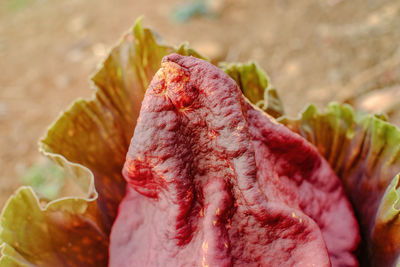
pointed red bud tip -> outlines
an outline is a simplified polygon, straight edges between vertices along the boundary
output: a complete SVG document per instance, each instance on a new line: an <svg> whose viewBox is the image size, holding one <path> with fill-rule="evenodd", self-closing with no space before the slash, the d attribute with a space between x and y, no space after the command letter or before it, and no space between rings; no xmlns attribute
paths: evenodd
<svg viewBox="0 0 400 267"><path fill-rule="evenodd" d="M359 241L358 225L338 179L328 164L306 140L273 120L247 101L234 81L223 72L211 64L196 58L172 54L163 59L162 68L158 71L146 93L134 135L132 139L123 172L129 185L127 193L119 208L119 213L112 230L110 249L110 266L333 266L358 266L354 253Z"/></svg>

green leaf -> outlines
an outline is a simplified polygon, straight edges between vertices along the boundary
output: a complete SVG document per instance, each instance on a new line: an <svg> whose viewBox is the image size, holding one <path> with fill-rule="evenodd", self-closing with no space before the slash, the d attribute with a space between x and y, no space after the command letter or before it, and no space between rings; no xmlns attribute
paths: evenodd
<svg viewBox="0 0 400 267"><path fill-rule="evenodd" d="M162 57L173 52L187 55L200 56L186 45L175 48L166 45L150 30L142 27L140 18L133 29L124 36L118 45L112 50L100 69L92 78L95 90L94 98L90 100L77 100L50 128L46 136L40 143L41 152L63 168L67 177L73 179L82 191L82 195L63 198L46 204L45 208L41 207L37 196L29 188L22 188L10 199L1 216L0 240L4 243L0 266L74 266L106 266L108 258L108 245L110 228L116 216L119 203L125 193L125 182L121 174L122 168L139 112L144 93L155 72L159 69Z"/></svg>
<svg viewBox="0 0 400 267"><path fill-rule="evenodd" d="M120 173L139 112L143 95L151 79L160 66L161 57L176 51L183 55L202 57L186 45L175 48L166 45L150 30L142 27L139 19L134 28L124 36L117 47L112 50L99 71L92 79L96 93L92 100L78 100L50 128L47 135L40 143L41 152L64 168L67 177L75 181L82 191L80 195L63 198L47 203L39 200L30 188L23 187L9 200L0 217L0 235L1 251L0 266L55 266L73 264L80 266L107 266L108 240L111 225L115 218L119 202L125 193L125 182ZM360 257L361 264L376 266L400 266L398 259L400 250L399 207L399 178L397 174L400 169L400 131L381 117L356 113L347 105L331 104L325 112L319 113L314 106L310 106L299 119L279 118L280 122L309 140L329 162L343 182L346 192L353 204L361 226L365 246ZM266 74L254 63L244 64L222 64L222 68L238 83L246 98L276 118L284 114L282 105Z"/></svg>
<svg viewBox="0 0 400 267"><path fill-rule="evenodd" d="M353 205L360 224L363 241L363 246L360 257L360 263L364 266L394 266L400 253L400 220L399 211L400 205L399 178L398 174L400 170L400 132L398 128L383 120L378 116L356 113L349 105L341 105L333 103L323 113L319 113L314 106L309 106L298 119L280 118L279 121L304 137L316 146L321 154L325 157L342 181L346 193Z"/></svg>
<svg viewBox="0 0 400 267"><path fill-rule="evenodd" d="M232 78L236 81L245 96L254 104L272 116L278 118L284 114L283 106L276 90L272 85L268 76L256 63L252 62L248 63L220 63L219 67L227 73Z"/></svg>
<svg viewBox="0 0 400 267"><path fill-rule="evenodd" d="M1 225L3 229L0 238L6 244L3 250L2 266L106 266L108 259L108 241L104 227L95 223L101 220L94 197L90 200L75 198L63 199L46 204L43 209L32 189L28 187L21 187L8 202L2 213Z"/></svg>
<svg viewBox="0 0 400 267"><path fill-rule="evenodd" d="M25 185L32 186L39 196L41 196L50 200L55 199L59 195L60 191L64 184L64 174L56 165L49 161L44 162L46 163L35 164L24 173L21 178L21 182Z"/></svg>
<svg viewBox="0 0 400 267"><path fill-rule="evenodd" d="M34 266L28 262L16 251L10 246L6 244L3 244L3 246L0 246L0 256L4 254L4 256L0 258L0 266L21 267L27 267Z"/></svg>

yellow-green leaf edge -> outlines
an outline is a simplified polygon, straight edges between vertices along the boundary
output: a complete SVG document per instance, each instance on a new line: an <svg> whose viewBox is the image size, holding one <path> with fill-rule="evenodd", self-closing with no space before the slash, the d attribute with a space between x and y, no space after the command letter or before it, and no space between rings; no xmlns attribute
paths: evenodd
<svg viewBox="0 0 400 267"><path fill-rule="evenodd" d="M400 252L400 184L399 180L400 162L400 129L386 121L384 116L376 115L370 115L360 112L355 112L351 106L344 104L330 103L324 112L319 112L315 106L311 105L306 108L298 118L293 119L286 117L282 117L277 120L305 138L317 148L322 156L326 159L342 181L345 191L353 206L361 229L363 243L359 253L360 266L400 266L399 256Z"/></svg>
<svg viewBox="0 0 400 267"><path fill-rule="evenodd" d="M249 101L270 115L275 118L281 117L284 113L283 105L276 90L273 86L268 75L262 69L256 62L242 63L232 63L222 62L218 66L227 73L230 77L234 79L241 89L243 93Z"/></svg>
<svg viewBox="0 0 400 267"><path fill-rule="evenodd" d="M108 165L122 166L139 110L143 95L152 77L158 68L162 57L173 52L188 56L203 57L185 44L175 48L165 45L155 32L141 26L141 17L134 26L111 52L98 71L92 78L95 94L92 100L78 99L56 121L49 129L45 138L40 141L39 148L42 153L64 169L65 175L73 180L81 190L81 195L61 198L42 204L31 187L22 187L9 199L2 211L0 218L0 266L57 266L66 264L72 266L107 266L108 253L108 236L112 221L116 215L117 205L123 196L125 183L120 174L120 169L113 168L107 170ZM270 87L269 78L255 63L243 64L238 63L221 66L225 71L241 84L241 90L249 97L261 89L260 99L255 99L264 109L274 111L262 97L269 97L269 102L282 106L275 90ZM106 157L106 162L98 162L103 152L120 161L112 163ZM111 190L102 192L103 186L111 183L115 186ZM97 147L93 148L93 144L107 146L105 151ZM99 187L101 195L105 195L103 202L99 201ZM105 218L104 213L108 214L112 212L111 218ZM94 133L94 137L86 136L87 132ZM97 244L89 242L94 237ZM117 131L112 132L112 126L116 127ZM98 172L98 166L105 168ZM82 227L89 231L83 233ZM114 195L107 199L110 192ZM99 180L105 182L96 185ZM111 202L112 208L106 207ZM83 148L77 147L80 143Z"/></svg>
<svg viewBox="0 0 400 267"><path fill-rule="evenodd" d="M304 137L314 144L331 165L343 182L346 191L352 201L361 224L363 235L367 243L360 257L362 263L371 266L400 266L398 258L400 242L399 211L400 204L399 200L400 140L400 130L389 123L381 116L373 116L356 112L350 106L333 103L321 114L312 104L296 119L281 117L277 120ZM101 236L103 244L100 250L95 250L90 256L107 254L109 225L99 212L93 172L77 162L54 151L49 136L60 138L73 137L74 133L70 129L61 127L63 122L70 120L70 116L76 116L76 109L91 110L90 105L99 100L104 105L115 106L123 121L134 121L141 103L137 104L158 66L146 68L150 55L154 56L154 51L158 56L154 57L158 63L162 56L174 52L186 55L201 56L185 45L175 48L165 45L148 29L141 28L140 18L133 29L125 35L118 46L113 49L100 70L92 79L95 85L96 92L94 100L79 100L72 105L49 130L48 136L41 142L41 152L63 167L68 176L76 181L86 196L62 198L48 203L41 204L31 188L22 187L9 200L0 217L0 235L1 251L0 266L57 266L59 257L52 258L50 254L45 257L46 262L31 260L34 255L32 245L21 252L21 245L15 235L22 231L18 221L24 221L31 216L32 210L38 210L42 218L52 218L47 224L54 224L52 214L62 212L64 217L74 220L95 222L95 235ZM219 66L237 81L245 95L255 104L276 118L283 114L283 108L275 89L271 85L268 77L256 63L240 64L232 64L224 63ZM119 86L127 81L120 80L131 74L140 90L134 90L138 95L133 97L136 110L120 104L121 96L114 97L103 93L107 86ZM357 178L358 184L365 183L378 192L373 202L372 214L364 214L363 207L366 197L355 197L354 191L354 169L361 169L363 174ZM123 67L114 65L113 57L128 49L140 58L131 63L139 69L135 73L122 73ZM22 210L18 216L14 215L13 206L30 204L30 210ZM105 260L97 262L85 262L85 266L103 266L107 264ZM133 129L131 124L131 130L123 136L124 142L128 142ZM66 256L79 252L79 248L72 252L67 250ZM105 112L104 118L110 119L112 115ZM14 227L15 231L6 231L8 227ZM115 81L110 83L109 77L114 77ZM54 254L60 253L55 246ZM90 157L82 161L91 161ZM369 182L378 180L376 184ZM123 156L125 151L119 151ZM41 236L47 236L42 231ZM93 114L95 119L98 114Z"/></svg>
<svg viewBox="0 0 400 267"><path fill-rule="evenodd" d="M88 152L86 156L79 158L79 154L86 153L69 153L68 149L63 151L76 138L81 138L75 127L74 123L83 126L90 124L96 126L97 134L110 134L103 128L111 126L101 124L114 117L118 117L121 121L118 126L125 123L133 122L133 124L123 126L131 129L127 132L119 131L124 135L116 145L129 142L140 107L141 100L150 80L159 67L162 57L173 52L188 56L194 56L202 58L199 54L185 44L176 48L165 45L159 37L149 29L143 28L139 17L132 30L128 31L116 47L112 50L100 69L92 78L95 94L92 100L76 100L68 110L63 113L49 129L47 135L39 144L41 153L55 162L64 169L66 176L74 180L82 192L82 196L74 196L61 198L47 203L40 203L39 199L30 187L21 187L7 202L0 216L0 245L1 251L0 266L62 266L66 264L70 266L107 266L108 236L111 225L101 213L98 203L99 195L95 187L95 180L96 174L91 169L86 167L92 161L96 162L96 151ZM84 235L81 240L72 240L71 234L74 230L68 229L68 234L61 243L54 238L55 232L63 232L68 227L77 230L83 227L91 227L98 240L91 248L78 247L83 243L90 243ZM61 222L68 217L71 226ZM48 230L53 225L58 226L50 234ZM124 182L121 176L118 182L124 188ZM86 121L79 121L83 113L85 117ZM81 144L90 146L90 137L87 143ZM113 147L114 152L122 148ZM88 254L80 256L79 251ZM98 114L102 116L103 121L99 120ZM114 91L107 87L115 86ZM127 151L118 151L123 155ZM126 88L133 83L134 87ZM68 262L72 257L76 260Z"/></svg>

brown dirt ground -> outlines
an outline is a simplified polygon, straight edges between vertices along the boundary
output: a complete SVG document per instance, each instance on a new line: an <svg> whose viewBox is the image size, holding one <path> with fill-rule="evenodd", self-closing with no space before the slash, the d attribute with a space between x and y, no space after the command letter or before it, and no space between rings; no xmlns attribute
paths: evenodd
<svg viewBox="0 0 400 267"><path fill-rule="evenodd" d="M175 0L156 0L151 2L143 0L75 0L61 1L39 0L3 0L0 7L0 208L8 197L19 185L19 178L29 166L41 160L37 148L37 140L43 136L47 126L77 97L88 97L92 94L88 79L109 49L132 24L139 15L145 15L144 24L159 32L169 44L177 44L186 40L196 49L215 60L242 61L255 60L269 73L283 100L288 113L294 115L308 103L313 102L322 107L331 100L344 101L374 112L386 111L394 123L400 123L400 47L400 2L396 0L251 0L219 0L223 5L218 19L196 18L184 24L177 24L170 20L171 11L179 2Z"/></svg>

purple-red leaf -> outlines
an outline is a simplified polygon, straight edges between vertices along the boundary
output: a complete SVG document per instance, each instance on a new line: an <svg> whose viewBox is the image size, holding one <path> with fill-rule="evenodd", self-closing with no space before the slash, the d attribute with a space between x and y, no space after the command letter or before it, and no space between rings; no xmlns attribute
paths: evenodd
<svg viewBox="0 0 400 267"><path fill-rule="evenodd" d="M111 233L110 266L232 266L331 266L358 266L353 253L357 247L359 239L357 223L338 179L328 164L309 143L246 101L236 83L223 72L206 61L174 54L165 58L146 93L136 128L130 146L123 172L129 186L126 195L119 208L119 213Z"/></svg>

